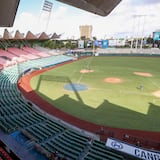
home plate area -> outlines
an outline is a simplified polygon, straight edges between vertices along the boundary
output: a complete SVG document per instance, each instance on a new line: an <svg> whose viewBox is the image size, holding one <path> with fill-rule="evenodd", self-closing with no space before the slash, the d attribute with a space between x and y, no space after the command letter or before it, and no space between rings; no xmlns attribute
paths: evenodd
<svg viewBox="0 0 160 160"><path fill-rule="evenodd" d="M84 84L76 83L68 83L64 85L64 89L71 91L83 91L88 90L88 86Z"/></svg>

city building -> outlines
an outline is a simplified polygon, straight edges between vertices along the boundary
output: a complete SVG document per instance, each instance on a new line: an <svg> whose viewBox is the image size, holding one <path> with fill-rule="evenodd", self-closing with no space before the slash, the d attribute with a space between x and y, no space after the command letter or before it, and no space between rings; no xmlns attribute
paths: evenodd
<svg viewBox="0 0 160 160"><path fill-rule="evenodd" d="M83 25L79 27L80 31L80 38L83 39L91 39L92 37L92 25Z"/></svg>

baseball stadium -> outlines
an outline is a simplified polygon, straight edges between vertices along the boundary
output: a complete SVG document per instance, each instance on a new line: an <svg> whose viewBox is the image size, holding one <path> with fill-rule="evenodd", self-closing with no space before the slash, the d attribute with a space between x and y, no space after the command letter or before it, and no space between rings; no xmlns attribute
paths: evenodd
<svg viewBox="0 0 160 160"><path fill-rule="evenodd" d="M137 50L135 53L131 52L124 53L122 49L112 50L111 54L103 50L98 50L83 51L75 50L73 55L66 52L51 53L51 49L31 46L29 42L37 41L42 43L48 39L40 34L41 39L34 39L31 32L22 40L18 31L14 39L7 39L7 41L5 36L0 42L1 49L0 50L0 116L0 160L75 160L138 160L142 159L147 160L156 160L160 159L160 128L159 124L160 120L160 83L159 64L160 56L159 52L145 48L142 53ZM77 2L61 0L63 2L103 16L107 16L120 1L114 0L112 4L107 2L103 7L94 2L87 1L88 7L83 7L84 1ZM8 35L7 30L4 30L4 36ZM8 5L6 0L4 2L5 6ZM16 7L18 7L18 1L17 1Z"/></svg>

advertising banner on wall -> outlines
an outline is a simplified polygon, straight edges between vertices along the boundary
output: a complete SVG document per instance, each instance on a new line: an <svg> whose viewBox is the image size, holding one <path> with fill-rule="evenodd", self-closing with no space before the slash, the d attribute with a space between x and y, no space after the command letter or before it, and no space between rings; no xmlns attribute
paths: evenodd
<svg viewBox="0 0 160 160"><path fill-rule="evenodd" d="M98 40L95 40L94 42L94 46L96 46L97 48L98 44Z"/></svg>
<svg viewBox="0 0 160 160"><path fill-rule="evenodd" d="M105 48L103 49L108 48L108 40L103 40L102 43L102 48Z"/></svg>
<svg viewBox="0 0 160 160"><path fill-rule="evenodd" d="M113 47L116 46L117 42L117 40L115 39L111 40L109 40L109 45L108 43L109 47Z"/></svg>
<svg viewBox="0 0 160 160"><path fill-rule="evenodd" d="M78 47L79 49L83 49L84 47L84 40L79 40L78 43Z"/></svg>
<svg viewBox="0 0 160 160"><path fill-rule="evenodd" d="M105 48L104 49L109 47L124 46L125 46L125 39L114 39L110 40L106 39L107 40L98 40L94 41L94 45L101 48Z"/></svg>
<svg viewBox="0 0 160 160"><path fill-rule="evenodd" d="M118 47L122 46L125 46L125 39L111 39L113 40L109 40L109 44L107 44L111 47L113 47L120 46Z"/></svg>
<svg viewBox="0 0 160 160"><path fill-rule="evenodd" d="M96 40L95 42L94 40L94 45L97 47L104 48L108 48L108 40Z"/></svg>
<svg viewBox="0 0 160 160"><path fill-rule="evenodd" d="M125 39L117 39L116 44L116 46L125 46Z"/></svg>
<svg viewBox="0 0 160 160"><path fill-rule="evenodd" d="M156 40L160 40L160 32L154 32L153 35L153 39Z"/></svg>
<svg viewBox="0 0 160 160"><path fill-rule="evenodd" d="M98 46L101 47L102 47L102 40L99 40L98 42Z"/></svg>
<svg viewBox="0 0 160 160"><path fill-rule="evenodd" d="M138 158L145 160L160 160L160 152L156 152L140 148L140 147L133 146L128 144L114 139L108 138L106 142L106 146L115 150L126 153Z"/></svg>

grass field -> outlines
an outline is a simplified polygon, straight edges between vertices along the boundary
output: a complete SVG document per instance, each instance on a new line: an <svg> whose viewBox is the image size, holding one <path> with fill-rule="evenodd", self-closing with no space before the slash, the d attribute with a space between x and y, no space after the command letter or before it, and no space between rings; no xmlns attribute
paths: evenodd
<svg viewBox="0 0 160 160"><path fill-rule="evenodd" d="M160 124L159 126L160 118L160 97L155 97L152 93L156 91L160 91L160 68L159 64L160 58L152 57L108 57L92 57L74 62L54 69L32 78L31 83L32 88L44 99L58 108L68 113L80 118L97 124L121 128L144 130L155 131L160 131ZM84 84L88 86L88 90L84 91L69 91L64 89L64 85L68 83L77 83ZM103 80L110 77L114 77L119 78L123 81L120 83L108 83ZM153 77L147 77L143 76L135 75L134 72L145 72L150 73ZM94 70L94 72L88 73L79 73L83 69L89 69L87 68ZM143 89L139 89L139 85L143 85Z"/></svg>

